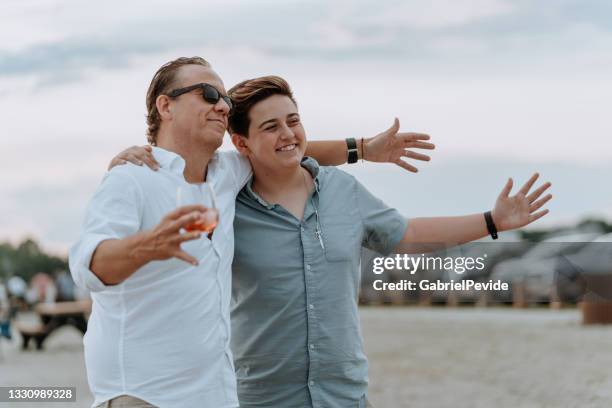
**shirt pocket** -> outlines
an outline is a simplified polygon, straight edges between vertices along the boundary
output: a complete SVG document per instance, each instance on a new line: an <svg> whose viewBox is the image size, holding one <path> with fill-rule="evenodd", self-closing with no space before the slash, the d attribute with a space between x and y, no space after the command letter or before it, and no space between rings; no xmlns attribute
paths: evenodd
<svg viewBox="0 0 612 408"><path fill-rule="evenodd" d="M324 250L327 261L334 262L348 261L360 256L361 238L361 230L358 225L356 219L356 223L348 222L339 222L331 221L322 226L322 236L325 248Z"/></svg>

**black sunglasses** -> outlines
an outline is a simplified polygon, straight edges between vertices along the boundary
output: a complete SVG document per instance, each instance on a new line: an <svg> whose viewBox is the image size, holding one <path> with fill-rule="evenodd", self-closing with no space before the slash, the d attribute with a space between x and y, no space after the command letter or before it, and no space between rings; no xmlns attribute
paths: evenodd
<svg viewBox="0 0 612 408"><path fill-rule="evenodd" d="M204 83L200 83L186 87L173 90L167 94L169 97L174 98L191 91L197 89L201 89L202 93L203 99L207 102L214 105L220 100L218 99L223 99L228 106L231 112L233 105L230 97L226 95L222 95L214 86Z"/></svg>

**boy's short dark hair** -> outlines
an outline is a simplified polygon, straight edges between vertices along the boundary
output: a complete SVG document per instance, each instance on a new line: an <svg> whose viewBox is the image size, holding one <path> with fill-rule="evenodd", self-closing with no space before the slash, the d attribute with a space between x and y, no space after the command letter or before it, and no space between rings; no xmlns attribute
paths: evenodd
<svg viewBox="0 0 612 408"><path fill-rule="evenodd" d="M234 105L229 117L229 129L231 133L236 133L248 137L248 131L250 124L249 112L254 105L263 100L273 95L283 95L289 97L294 104L297 105L290 87L288 83L283 78L276 76L264 76L259 78L249 79L241 82L230 89L228 93Z"/></svg>

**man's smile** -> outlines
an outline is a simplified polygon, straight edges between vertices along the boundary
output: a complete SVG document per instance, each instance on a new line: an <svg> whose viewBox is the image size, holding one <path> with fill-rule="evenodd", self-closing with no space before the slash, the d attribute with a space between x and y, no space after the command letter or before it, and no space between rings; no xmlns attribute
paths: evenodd
<svg viewBox="0 0 612 408"><path fill-rule="evenodd" d="M221 124L221 125L225 127L227 126L226 121L225 121L221 119L213 118L208 118L210 119L206 119L210 122L217 122Z"/></svg>

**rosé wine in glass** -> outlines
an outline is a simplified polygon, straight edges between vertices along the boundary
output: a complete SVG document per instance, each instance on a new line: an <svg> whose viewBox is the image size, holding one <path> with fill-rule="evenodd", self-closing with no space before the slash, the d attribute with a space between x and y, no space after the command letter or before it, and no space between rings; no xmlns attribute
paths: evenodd
<svg viewBox="0 0 612 408"><path fill-rule="evenodd" d="M184 184L178 187L177 192L177 207L196 204L205 206L207 210L200 219L184 227L186 231L200 231L211 234L218 224L219 218L219 214L216 208L214 189L210 183L204 182L202 183L194 183Z"/></svg>

